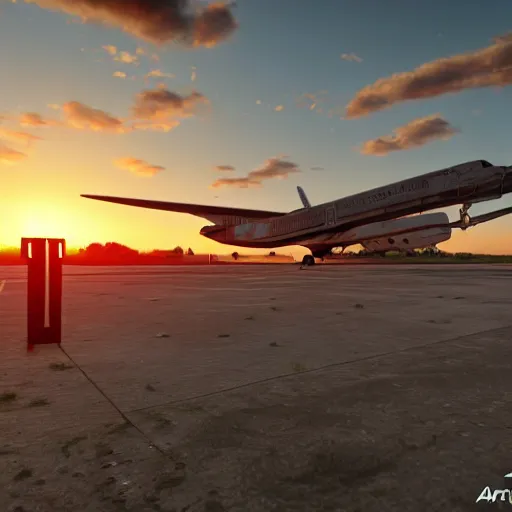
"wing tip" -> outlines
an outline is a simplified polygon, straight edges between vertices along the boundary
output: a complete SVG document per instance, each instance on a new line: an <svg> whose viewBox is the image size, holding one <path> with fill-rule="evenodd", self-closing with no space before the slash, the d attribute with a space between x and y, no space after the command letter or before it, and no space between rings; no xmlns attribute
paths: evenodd
<svg viewBox="0 0 512 512"><path fill-rule="evenodd" d="M94 195L90 194L80 194L80 197L91 199L102 199L109 196Z"/></svg>

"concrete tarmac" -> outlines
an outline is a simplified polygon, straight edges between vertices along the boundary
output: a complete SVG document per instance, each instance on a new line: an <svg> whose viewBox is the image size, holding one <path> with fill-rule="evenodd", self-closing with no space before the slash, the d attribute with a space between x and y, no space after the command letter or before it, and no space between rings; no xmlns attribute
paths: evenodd
<svg viewBox="0 0 512 512"><path fill-rule="evenodd" d="M0 340L3 352L0 367L0 511L151 511L177 512L256 511L463 511L490 507L485 500L474 504L484 488L512 489L504 475L512 471L511 350L512 265L318 266L301 271L295 265L95 268L65 267L62 349L44 345L27 355L25 346L26 276L24 267L0 267Z"/></svg>

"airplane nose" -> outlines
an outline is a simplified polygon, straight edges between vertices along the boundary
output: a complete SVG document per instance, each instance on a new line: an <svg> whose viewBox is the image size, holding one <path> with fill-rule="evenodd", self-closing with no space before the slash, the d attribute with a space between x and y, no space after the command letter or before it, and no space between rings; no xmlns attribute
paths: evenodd
<svg viewBox="0 0 512 512"><path fill-rule="evenodd" d="M512 166L505 166L503 167L505 172L503 180L503 193L507 194L512 192Z"/></svg>

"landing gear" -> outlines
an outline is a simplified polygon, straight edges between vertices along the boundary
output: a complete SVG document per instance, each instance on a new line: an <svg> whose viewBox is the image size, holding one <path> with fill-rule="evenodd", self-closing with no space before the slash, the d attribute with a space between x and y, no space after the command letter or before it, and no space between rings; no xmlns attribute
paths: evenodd
<svg viewBox="0 0 512 512"><path fill-rule="evenodd" d="M310 255L305 255L303 258L300 269L302 269L302 268L315 265L315 260L314 256Z"/></svg>
<svg viewBox="0 0 512 512"><path fill-rule="evenodd" d="M321 252L319 251L313 252L313 254L311 255L306 255L303 257L300 269L310 266L314 266L316 262L314 261L317 259L321 260L323 262L326 255L330 254L331 250L327 251L323 250Z"/></svg>
<svg viewBox="0 0 512 512"><path fill-rule="evenodd" d="M459 211L460 215L461 228L462 230L466 230L469 226L471 222L471 218L468 212L472 205L471 203L465 203Z"/></svg>

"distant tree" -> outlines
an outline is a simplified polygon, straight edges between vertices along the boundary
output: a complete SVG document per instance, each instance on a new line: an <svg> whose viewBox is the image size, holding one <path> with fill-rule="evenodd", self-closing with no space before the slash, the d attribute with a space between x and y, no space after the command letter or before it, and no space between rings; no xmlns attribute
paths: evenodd
<svg viewBox="0 0 512 512"><path fill-rule="evenodd" d="M235 261L238 260L239 256L239 253L237 252L233 252L232 255L232 257Z"/></svg>
<svg viewBox="0 0 512 512"><path fill-rule="evenodd" d="M183 255L184 253L184 251L182 247L178 246L176 246L173 250L172 252L179 255Z"/></svg>
<svg viewBox="0 0 512 512"><path fill-rule="evenodd" d="M272 257L277 255L276 254L274 251L273 251L271 251L268 256Z"/></svg>
<svg viewBox="0 0 512 512"><path fill-rule="evenodd" d="M98 257L102 255L103 253L103 248L102 244L98 243L92 243L86 247L84 251L85 255L89 257Z"/></svg>
<svg viewBox="0 0 512 512"><path fill-rule="evenodd" d="M111 258L123 258L137 256L139 253L135 250L121 244L114 242L109 242L104 245L97 243L92 243L79 253L90 258L110 257Z"/></svg>
<svg viewBox="0 0 512 512"><path fill-rule="evenodd" d="M118 258L120 257L122 258L130 256L134 256L138 255L138 251L137 251L126 246L115 242L109 242L105 244L104 251L104 255Z"/></svg>
<svg viewBox="0 0 512 512"><path fill-rule="evenodd" d="M188 248L187 253L188 256L194 256L194 253L191 248Z"/></svg>

